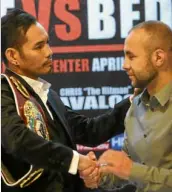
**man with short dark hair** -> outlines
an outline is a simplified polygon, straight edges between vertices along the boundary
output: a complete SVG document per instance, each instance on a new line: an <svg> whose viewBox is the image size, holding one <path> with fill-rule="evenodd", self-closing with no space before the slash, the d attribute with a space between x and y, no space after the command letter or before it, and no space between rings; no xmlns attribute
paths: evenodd
<svg viewBox="0 0 172 192"><path fill-rule="evenodd" d="M76 113L62 103L60 99L54 91L50 88L50 84L39 77L41 75L50 73L52 69L52 52L49 46L48 40L49 38L47 33L40 23L38 23L34 17L24 11L16 9L4 16L1 20L2 57L7 67L5 74L2 74L1 85L1 105L2 123L1 127L2 141L2 170L3 186L2 190L6 191L53 192L79 192L82 183L76 171L88 169L96 173L97 166L93 153L86 156L79 154L76 150L76 143L91 146L95 146L106 141L114 135L123 132L123 121L126 111L130 104L128 99L116 105L114 109L108 113L95 118L88 118Z"/></svg>

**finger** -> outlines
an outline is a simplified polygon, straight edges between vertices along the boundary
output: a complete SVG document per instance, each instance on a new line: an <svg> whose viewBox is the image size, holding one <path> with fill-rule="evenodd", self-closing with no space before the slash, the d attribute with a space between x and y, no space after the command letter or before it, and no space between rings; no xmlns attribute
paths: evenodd
<svg viewBox="0 0 172 192"><path fill-rule="evenodd" d="M98 165L106 163L109 165L115 166L113 165L120 166L122 164L123 160L126 155L122 152L120 151L121 152L116 152L116 151L112 153L115 155L104 156L98 160L98 164L100 164Z"/></svg>
<svg viewBox="0 0 172 192"><path fill-rule="evenodd" d="M99 167L108 166L114 166L115 162L114 159L104 158L106 159L102 159L98 161L98 165Z"/></svg>
<svg viewBox="0 0 172 192"><path fill-rule="evenodd" d="M91 174L90 173L89 177L94 178L99 175L99 169L97 168L95 168Z"/></svg>
<svg viewBox="0 0 172 192"><path fill-rule="evenodd" d="M97 162L96 162L92 160L87 156L79 154L79 155L78 170L81 171L82 171L89 168L90 167L96 167L97 166Z"/></svg>
<svg viewBox="0 0 172 192"><path fill-rule="evenodd" d="M100 176L100 172L98 168L98 172L97 176L96 176L93 178L88 177L85 179L84 180L85 185L89 188L98 188L98 183Z"/></svg>
<svg viewBox="0 0 172 192"><path fill-rule="evenodd" d="M87 154L89 158L93 160L97 160L95 153L92 151L91 151Z"/></svg>
<svg viewBox="0 0 172 192"><path fill-rule="evenodd" d="M93 167L94 166L90 167L82 171L80 171L80 176L81 178L88 177L94 170L95 169L97 168L95 166Z"/></svg>
<svg viewBox="0 0 172 192"><path fill-rule="evenodd" d="M90 181L95 180L95 178L99 176L100 173L98 168L97 167L94 171L93 169L93 172L87 176L84 177L84 180L92 180Z"/></svg>
<svg viewBox="0 0 172 192"><path fill-rule="evenodd" d="M98 175L93 178L88 178L90 177L84 178L84 182L87 183L98 183L99 177L101 176Z"/></svg>

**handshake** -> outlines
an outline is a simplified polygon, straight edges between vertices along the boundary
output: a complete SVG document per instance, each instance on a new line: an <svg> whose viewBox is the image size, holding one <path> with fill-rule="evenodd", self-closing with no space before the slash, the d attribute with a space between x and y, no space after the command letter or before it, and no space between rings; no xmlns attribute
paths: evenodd
<svg viewBox="0 0 172 192"><path fill-rule="evenodd" d="M125 152L122 151L108 150L102 154L98 160L97 159L94 153L95 152L90 152L85 156L80 154L78 168L80 176L84 181L86 187L93 189L93 188L97 188L106 184L107 185L111 185L109 188L113 188L112 187L113 184L112 181L116 184L122 183L121 181L127 181L130 175L133 162L132 161ZM108 187L109 186L105 186L104 188L108 188Z"/></svg>

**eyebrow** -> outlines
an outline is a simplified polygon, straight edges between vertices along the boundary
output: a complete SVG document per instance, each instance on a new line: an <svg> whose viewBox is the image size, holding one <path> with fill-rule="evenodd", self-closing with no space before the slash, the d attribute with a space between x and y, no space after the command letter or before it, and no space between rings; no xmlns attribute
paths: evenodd
<svg viewBox="0 0 172 192"><path fill-rule="evenodd" d="M49 41L49 38L45 39L47 40L43 40L36 42L37 43L33 45L36 46L44 43Z"/></svg>
<svg viewBox="0 0 172 192"><path fill-rule="evenodd" d="M125 55L133 55L135 54L130 51L126 50L127 51L124 50Z"/></svg>

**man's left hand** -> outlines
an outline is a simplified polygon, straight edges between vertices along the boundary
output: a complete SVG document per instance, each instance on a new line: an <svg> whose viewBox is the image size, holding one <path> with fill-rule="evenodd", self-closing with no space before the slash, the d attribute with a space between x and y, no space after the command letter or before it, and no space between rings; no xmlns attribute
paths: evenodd
<svg viewBox="0 0 172 192"><path fill-rule="evenodd" d="M123 179L128 179L130 175L133 162L124 151L107 150L101 155L98 161L98 164L99 162L101 169L100 167L100 172L107 173L112 173L119 177Z"/></svg>

